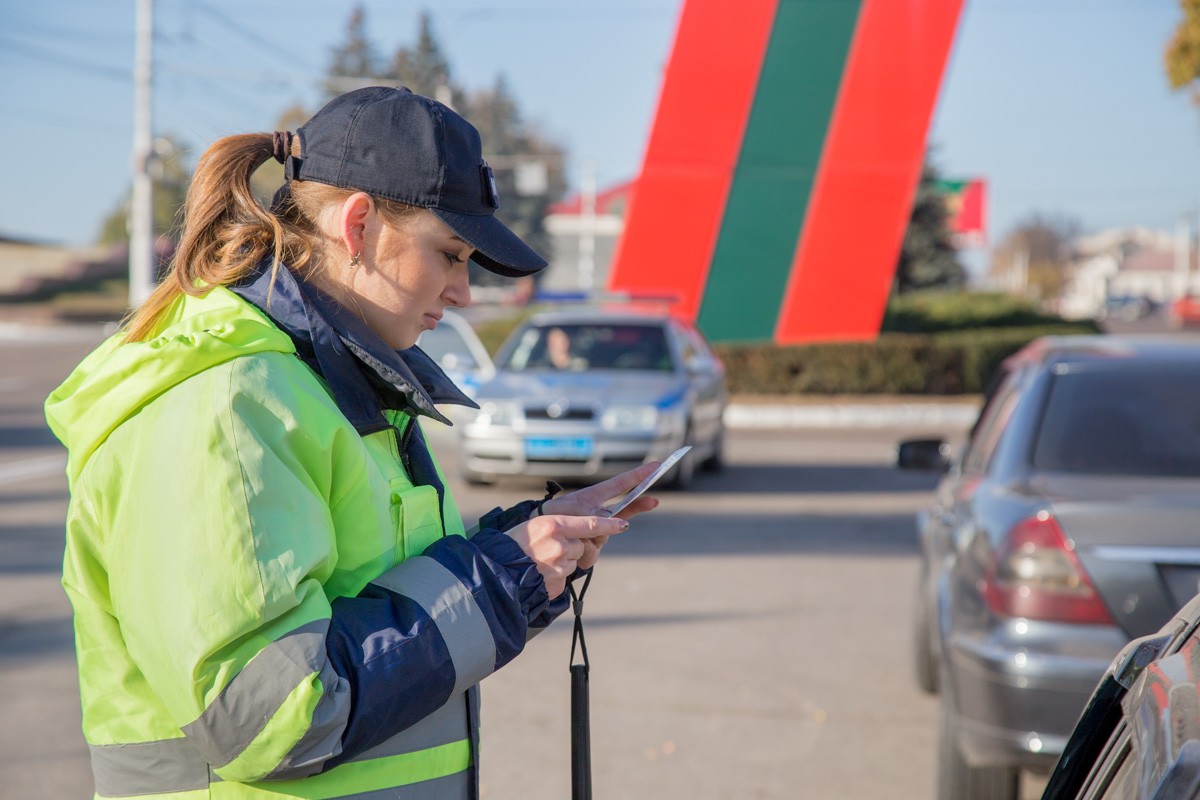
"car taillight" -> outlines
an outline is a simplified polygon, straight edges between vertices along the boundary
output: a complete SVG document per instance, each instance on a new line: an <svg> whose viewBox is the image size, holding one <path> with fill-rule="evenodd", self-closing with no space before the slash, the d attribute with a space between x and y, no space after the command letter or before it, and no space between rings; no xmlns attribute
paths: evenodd
<svg viewBox="0 0 1200 800"><path fill-rule="evenodd" d="M1042 620L1092 624L1113 624L1112 618L1059 525L1052 515L1044 511L1015 525L1001 546L984 582L984 597L989 607L998 614Z"/></svg>

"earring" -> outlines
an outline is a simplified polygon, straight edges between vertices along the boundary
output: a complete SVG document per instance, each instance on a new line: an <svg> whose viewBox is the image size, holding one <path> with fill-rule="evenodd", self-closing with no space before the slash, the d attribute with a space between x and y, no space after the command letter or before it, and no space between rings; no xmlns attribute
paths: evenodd
<svg viewBox="0 0 1200 800"><path fill-rule="evenodd" d="M358 268L361 264L361 251L356 253L351 256L349 264L351 268Z"/></svg>

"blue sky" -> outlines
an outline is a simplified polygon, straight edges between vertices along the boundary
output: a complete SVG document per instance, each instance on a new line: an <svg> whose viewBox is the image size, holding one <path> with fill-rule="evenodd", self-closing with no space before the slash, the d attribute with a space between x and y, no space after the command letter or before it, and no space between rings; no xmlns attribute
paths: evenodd
<svg viewBox="0 0 1200 800"><path fill-rule="evenodd" d="M1128 224L1173 229L1182 214L1200 223L1200 111L1183 95L1168 92L1161 65L1163 47L1180 14L1176 0L967 0L930 133L936 163L947 176L984 176L989 182L992 241L1035 212L1075 218L1087 231ZM134 0L42 0L0 5L0 151L8 156L0 190L0 234L85 245L127 190L132 137ZM503 72L527 116L568 147L571 179L578 180L582 158L593 159L602 186L637 174L682 0L440 0L427 4L458 81L470 88L484 88ZM297 102L314 107L317 84L355 2L329 0L157 0L155 130L201 148L223 134L271 129L280 111ZM373 41L383 54L414 40L419 3L369 0L364 4Z"/></svg>

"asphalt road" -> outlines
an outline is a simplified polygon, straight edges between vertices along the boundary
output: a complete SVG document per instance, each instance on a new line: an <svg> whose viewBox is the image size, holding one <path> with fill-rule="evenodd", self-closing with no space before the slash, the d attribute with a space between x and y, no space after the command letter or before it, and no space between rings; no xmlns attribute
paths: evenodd
<svg viewBox="0 0 1200 800"><path fill-rule="evenodd" d="M917 798L933 796L936 701L915 689L908 666L908 616L917 560L912 514L927 500L936 476L898 472L890 466L894 442L903 436L934 430L732 430L728 442L729 467L720 475L701 475L688 493L661 492L662 506L609 544L588 592L585 619L590 659L593 777L596 798ZM67 603L58 583L66 502L63 454L41 421L41 401L100 334L91 328L32 339L0 326L0 703L0 793L11 798L86 798L92 785L82 738ZM569 796L569 620L560 620L512 664L484 682L483 786L486 800L558 800ZM542 492L538 482L517 482L481 489L452 485L466 517ZM443 431L430 436L454 474L453 439Z"/></svg>

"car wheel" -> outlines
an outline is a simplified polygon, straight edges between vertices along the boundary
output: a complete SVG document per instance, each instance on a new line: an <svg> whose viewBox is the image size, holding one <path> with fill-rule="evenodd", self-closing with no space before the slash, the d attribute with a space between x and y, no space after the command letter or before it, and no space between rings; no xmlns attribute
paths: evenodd
<svg viewBox="0 0 1200 800"><path fill-rule="evenodd" d="M706 472L715 473L722 471L725 465L724 452L724 428L722 424L718 429L712 443L712 452L700 465L701 469Z"/></svg>
<svg viewBox="0 0 1200 800"><path fill-rule="evenodd" d="M927 597L926 578L924 568L917 584L913 605L911 646L914 674L919 688L929 694L937 694L939 687L939 671L938 656L934 646L934 638L931 633L933 611Z"/></svg>
<svg viewBox="0 0 1200 800"><path fill-rule="evenodd" d="M1020 783L1019 768L1002 766L972 767L964 759L958 747L958 732L949 691L941 693L938 745L937 784L937 800L1017 800ZM940 684L947 686L944 678Z"/></svg>
<svg viewBox="0 0 1200 800"><path fill-rule="evenodd" d="M694 478L696 463L690 452L681 458L671 472L667 485L674 490L682 491L688 489L692 484ZM683 440L684 444L691 443L691 434L689 430L685 435Z"/></svg>

